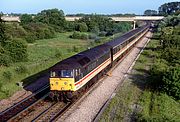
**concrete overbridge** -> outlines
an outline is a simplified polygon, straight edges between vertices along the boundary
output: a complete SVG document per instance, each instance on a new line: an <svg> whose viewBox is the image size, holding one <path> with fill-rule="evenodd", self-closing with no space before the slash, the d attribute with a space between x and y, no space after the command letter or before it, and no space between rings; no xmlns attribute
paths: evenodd
<svg viewBox="0 0 180 122"><path fill-rule="evenodd" d="M156 21L160 20L164 18L164 16L135 16L131 17L108 17L117 22L123 21L130 22L134 22L133 27L134 25L134 29L135 27L136 21ZM2 19L7 22L20 22L20 18L17 16L3 16ZM79 20L79 19L83 17L81 17L73 16L75 17L71 16L65 16L65 19L68 21L72 21Z"/></svg>
<svg viewBox="0 0 180 122"><path fill-rule="evenodd" d="M126 22L133 22L133 28L135 28L136 22L139 21L156 21L161 20L165 17L163 16L135 16L131 17L108 17L117 22L125 21ZM73 17L67 16L65 17L67 21L73 21L81 19L83 17L76 17L78 16Z"/></svg>

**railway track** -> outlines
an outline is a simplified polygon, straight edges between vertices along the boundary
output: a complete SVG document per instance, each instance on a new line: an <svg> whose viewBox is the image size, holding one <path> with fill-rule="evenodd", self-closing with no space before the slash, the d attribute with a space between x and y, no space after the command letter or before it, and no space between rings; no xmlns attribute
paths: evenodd
<svg viewBox="0 0 180 122"><path fill-rule="evenodd" d="M48 94L47 94L40 99L25 109L7 121L12 122L26 121L30 121L34 119L34 117L38 116L37 115L42 113L45 109L49 108L52 104L52 102L46 99L48 96Z"/></svg>
<svg viewBox="0 0 180 122"><path fill-rule="evenodd" d="M10 122L14 122L25 121L30 122L49 121L53 121L58 119L59 118L66 112L84 96L85 96L85 94L95 88L92 87L98 83L97 81L96 83L91 86L87 91L82 94L79 95L77 99L72 102L64 103L66 102L53 102L46 99L48 97L48 93L42 97L38 99L32 103L27 107L22 107L25 108L20 110L22 111L19 112L15 112L18 114L13 114L9 119L2 119L6 121L7 120ZM113 67L108 73L112 71L116 66ZM102 77L98 80L101 80L105 77ZM122 61L124 59L123 57ZM45 93L44 91L43 93Z"/></svg>
<svg viewBox="0 0 180 122"><path fill-rule="evenodd" d="M7 109L0 113L0 121L3 122L10 120L11 118L17 116L20 112L24 110L36 102L49 92L49 85L44 86L42 89L41 89L29 96L13 106Z"/></svg>
<svg viewBox="0 0 180 122"><path fill-rule="evenodd" d="M91 90L92 86L89 87L88 91L87 91L82 94L78 95L78 97L75 101L71 102L66 102L68 103L62 102L53 102L45 98L48 98L48 94L50 90L48 85L43 88L30 96L26 98L19 103L0 113L0 120L1 122L8 121L18 122L21 121L28 121L26 122L33 121L33 122L40 121L52 121L56 120L66 112L80 99L81 99L84 94L90 90ZM119 61L119 62L125 58L125 56ZM115 68L118 63L113 67ZM96 82L92 85L94 85L98 82ZM109 72L111 72L112 68Z"/></svg>
<svg viewBox="0 0 180 122"><path fill-rule="evenodd" d="M51 107L47 109L38 116L31 121L36 122L42 121L40 122L45 121L53 121L54 120L59 116L65 111L66 111L66 109L73 103L69 102L67 103L61 102L58 102L54 103Z"/></svg>
<svg viewBox="0 0 180 122"><path fill-rule="evenodd" d="M82 92L75 100L74 98L73 102L55 102L48 99L49 91L49 86L45 86L40 90L24 99L17 104L7 109L1 113L0 114L0 122L7 122L5 121L11 122L15 122L24 121L28 122L47 121L51 121L56 120L62 115L78 101L83 95Z"/></svg>

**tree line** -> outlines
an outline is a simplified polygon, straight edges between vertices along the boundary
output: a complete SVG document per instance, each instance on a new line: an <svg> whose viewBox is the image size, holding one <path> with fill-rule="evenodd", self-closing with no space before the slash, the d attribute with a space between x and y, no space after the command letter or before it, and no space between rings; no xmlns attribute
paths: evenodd
<svg viewBox="0 0 180 122"><path fill-rule="evenodd" d="M12 38L7 34L6 33L6 28L4 23L0 15L0 67L1 65L8 66L12 63L14 62L25 61L27 60L27 47L26 43L23 39L17 38Z"/></svg>
<svg viewBox="0 0 180 122"><path fill-rule="evenodd" d="M144 15L150 16L159 15L166 16L176 14L176 15L180 14L180 2L168 2L170 3L166 3L162 5L158 8L158 11L154 10L148 9L144 11Z"/></svg>
<svg viewBox="0 0 180 122"><path fill-rule="evenodd" d="M152 81L150 84L150 86L156 90L163 92L173 97L178 100L180 99L180 53L180 15L173 15L167 17L159 23L158 22L158 26L156 34L155 33L155 38L159 40L159 45L160 45L157 50L156 49L157 54L155 58L155 64L151 67L150 74L150 78Z"/></svg>
<svg viewBox="0 0 180 122"><path fill-rule="evenodd" d="M125 32L131 29L131 23L127 22L125 22L117 23L107 17L104 16L91 14L91 15L84 16L79 20L77 20L73 22L66 21L65 18L64 12L62 10L54 9L47 9L49 10L44 10L35 15L27 14L22 14L20 17L21 22L19 23L5 23L1 18L0 23L1 30L0 32L1 36L0 41L0 65L7 66L8 66L14 62L26 61L28 60L27 49L27 43L34 43L36 39L37 40L42 39L47 39L56 37L56 33L69 32L73 32L70 38L81 39L91 39L98 40L100 36L101 37L106 36L110 36L116 33L121 32Z"/></svg>
<svg viewBox="0 0 180 122"><path fill-rule="evenodd" d="M106 16L102 15L91 14L89 15L82 15L82 18L73 22L69 22L65 20L65 16L63 11L62 10L54 9L47 9L49 10L44 10L40 12L37 14L24 14L20 16L21 23L4 23L2 19L0 19L0 66L8 66L13 63L15 62L26 61L28 60L27 47L27 43L31 43L35 42L35 40L43 39L47 39L56 37L56 33L63 32L73 32L73 33L70 37L70 38L81 39L93 39L98 41L100 38L98 37L110 36L116 33L121 32L125 32L131 29L132 28L130 23L128 22L121 22L117 23L115 22L111 19ZM173 3L164 4L160 6L159 11L163 14L177 14L179 11L179 2L171 2ZM178 20L176 17L175 19L173 19L173 24L176 24ZM169 23L169 25L172 24L172 23ZM154 11L151 13L155 13ZM134 16L133 14L130 16Z"/></svg>

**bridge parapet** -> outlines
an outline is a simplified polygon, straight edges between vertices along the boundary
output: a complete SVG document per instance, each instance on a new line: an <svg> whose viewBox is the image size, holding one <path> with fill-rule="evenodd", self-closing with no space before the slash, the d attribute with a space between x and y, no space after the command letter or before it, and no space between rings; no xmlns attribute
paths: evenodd
<svg viewBox="0 0 180 122"><path fill-rule="evenodd" d="M153 21L160 20L161 20L165 17L163 16L135 16L135 20L153 20L151 21L155 20Z"/></svg>
<svg viewBox="0 0 180 122"><path fill-rule="evenodd" d="M119 22L117 21L133 21L131 22L138 21L142 21L149 20L153 21L160 20L164 18L163 16L136 16L132 17L108 17L113 19L112 20ZM20 18L17 16L4 16L1 18L5 21L10 22L14 21L12 22L20 22ZM67 16L64 18L68 21L73 21L78 20L83 17L71 17Z"/></svg>
<svg viewBox="0 0 180 122"><path fill-rule="evenodd" d="M132 17L108 17L115 21L133 21L131 22L135 21L139 21L152 20L150 21L154 20L154 21L163 19L165 17L163 16L136 16ZM83 17L71 17L67 16L64 18L68 21L74 21L79 19Z"/></svg>

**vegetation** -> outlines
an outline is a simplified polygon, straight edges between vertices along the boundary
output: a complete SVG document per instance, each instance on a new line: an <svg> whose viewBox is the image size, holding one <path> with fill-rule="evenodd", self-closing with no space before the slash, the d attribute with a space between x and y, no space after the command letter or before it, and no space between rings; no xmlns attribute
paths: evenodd
<svg viewBox="0 0 180 122"><path fill-rule="evenodd" d="M78 22L81 22L86 23L87 27L88 27L88 31L93 33L98 34L101 32L111 33L113 34L119 32L123 32L121 31L125 32L131 29L131 25L127 22L116 23L109 18L107 17L96 15L88 15L90 16L85 16L81 18Z"/></svg>
<svg viewBox="0 0 180 122"><path fill-rule="evenodd" d="M124 83L123 87L119 89L116 96L112 100L100 119L100 121L126 121L153 122L180 122L180 102L179 104L180 96L180 61L179 63L180 45L180 24L179 19L180 21L179 14L177 17L177 11L173 11L165 14L176 14L174 15L168 16L154 27L158 27L154 32L153 38L147 46L140 57L137 61L133 69L134 69L129 78ZM171 11L170 5L174 5L174 3L168 3L168 11ZM176 9L176 7L173 8Z"/></svg>
<svg viewBox="0 0 180 122"><path fill-rule="evenodd" d="M180 43L180 37L179 35L180 25L179 21L171 21L173 20L177 20L175 19L180 17L178 16L174 16L172 17L168 17L163 21L159 24L158 32L156 33L160 33L158 39L159 39L159 43L160 45L158 49L158 53L155 59L156 63L153 65L152 66L150 72L150 78L153 79L151 83L150 82L150 86L152 86L154 90L156 90L164 92L169 95L177 99L178 101L180 98L180 73L180 61L179 63L180 56L179 58L180 50L179 51Z"/></svg>
<svg viewBox="0 0 180 122"><path fill-rule="evenodd" d="M100 119L101 122L108 121L116 121L121 122L125 121L152 122L160 122L169 121L178 122L180 119L180 105L179 101L172 99L172 97L160 92L152 90L149 86L149 82L153 81L153 79L150 79L150 71L151 67L155 62L154 58L158 55L158 51L156 50L159 46L159 41L157 40L151 40L150 42L144 50L139 58L136 63L131 74L129 76L124 82L122 86L117 90L116 95L117 96L113 97L110 103L103 113Z"/></svg>
<svg viewBox="0 0 180 122"><path fill-rule="evenodd" d="M159 13L155 10L153 10L147 9L149 10L145 10L144 15L149 16L157 15Z"/></svg>
<svg viewBox="0 0 180 122"><path fill-rule="evenodd" d="M177 14L177 16L180 12L180 2L169 2L171 3L166 3L160 6L159 9L159 14L162 15L166 16L169 15Z"/></svg>
<svg viewBox="0 0 180 122"><path fill-rule="evenodd" d="M34 21L36 22L40 22L48 25L53 27L55 30L55 31L59 32L63 32L65 28L66 24L65 18L64 16L64 12L62 10L54 9L50 9L48 10L44 10L37 14L38 15L34 17Z"/></svg>
<svg viewBox="0 0 180 122"><path fill-rule="evenodd" d="M23 82L24 86L36 80L40 77L47 75L48 71L48 68L52 66L56 63L77 53L97 45L101 44L110 40L112 40L113 36L107 37L100 38L102 39L98 43L93 39L86 40L72 39L68 37L74 33L72 32L67 32L65 33L57 33L55 38L49 39L45 39L37 40L33 43L30 43L27 45L28 61L24 62L19 62L13 63L9 66L1 66L0 71L0 82L1 86L0 95L0 99L6 98L10 96L15 92L20 89L22 88L17 85L19 82ZM114 37L119 36L122 34L120 33L114 35ZM89 34L91 33L86 33Z"/></svg>
<svg viewBox="0 0 180 122"><path fill-rule="evenodd" d="M6 98L11 95L16 91L20 89L16 84L22 81L24 86L34 81L43 75L47 75L48 71L47 69L53 65L61 60L81 51L103 43L113 39L111 38L118 36L132 28L131 27L131 24L127 22L121 23L116 23L106 17L98 15L91 15L87 17L83 17L82 20L77 21L73 22L67 22L64 17L64 14L62 10L54 9L50 9L48 10L44 10L36 15L23 14L20 16L21 22L19 23L6 23L0 20L0 68L0 99ZM102 26L105 22L105 27Z"/></svg>
<svg viewBox="0 0 180 122"><path fill-rule="evenodd" d="M1 19L0 17L0 35L1 33L0 38L0 66L5 65L3 66L8 66L12 63L10 62L19 62L27 60L27 46L25 41L21 39L13 38L9 37L5 32L6 32L5 29L5 24Z"/></svg>

